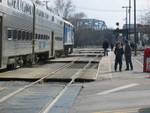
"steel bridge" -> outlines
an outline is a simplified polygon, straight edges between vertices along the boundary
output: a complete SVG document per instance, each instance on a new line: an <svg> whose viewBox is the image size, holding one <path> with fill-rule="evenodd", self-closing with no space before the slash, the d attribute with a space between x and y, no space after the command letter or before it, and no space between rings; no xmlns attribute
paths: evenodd
<svg viewBox="0 0 150 113"><path fill-rule="evenodd" d="M101 20L95 19L80 19L82 20L78 21L78 24L81 26L85 26L82 28L91 29L100 30L107 29L107 27L105 23L106 22Z"/></svg>

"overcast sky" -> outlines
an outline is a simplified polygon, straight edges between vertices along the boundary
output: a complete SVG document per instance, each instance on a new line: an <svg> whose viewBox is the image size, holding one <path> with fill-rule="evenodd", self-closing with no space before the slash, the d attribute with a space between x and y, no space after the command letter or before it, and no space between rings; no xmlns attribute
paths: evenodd
<svg viewBox="0 0 150 113"><path fill-rule="evenodd" d="M126 22L125 20L126 14L126 9L121 7L124 6L128 6L129 4L129 0L71 0L76 7L76 12L84 12L87 16L88 18L93 19L97 19L105 21L108 28L116 28L116 22L119 22L120 24L119 28L122 28L123 24L127 23ZM140 19L141 15L144 15L147 10L150 9L150 0L136 0L137 18L137 23L140 23ZM131 8L132 12L131 19L131 24L132 24L134 19L133 15L134 5L134 0L131 0ZM54 0L49 0L51 4Z"/></svg>
<svg viewBox="0 0 150 113"><path fill-rule="evenodd" d="M72 0L73 3L76 7L77 12L79 12L81 11L87 14L88 18L91 18L98 19L102 20L106 22L107 27L112 28L116 28L116 22L119 22L120 24L119 28L120 27L121 29L124 23L125 24L126 11L125 7L123 10L122 6L128 6L129 4L129 0ZM136 0L137 18L137 24L138 22L139 24L141 15L145 15L144 14L150 7L150 0ZM134 6L133 7L134 0L131 0L132 4L131 4L132 6L131 11L132 9L132 13L133 14ZM132 15L131 18L131 20L134 20L133 15ZM132 22L133 24L133 21Z"/></svg>

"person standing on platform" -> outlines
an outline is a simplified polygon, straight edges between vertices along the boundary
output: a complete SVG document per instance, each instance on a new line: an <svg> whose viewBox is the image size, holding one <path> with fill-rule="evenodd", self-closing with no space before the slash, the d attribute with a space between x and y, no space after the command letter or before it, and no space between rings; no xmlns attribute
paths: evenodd
<svg viewBox="0 0 150 113"><path fill-rule="evenodd" d="M129 66L130 64L130 69L133 70L133 66L131 58L131 45L130 47L129 43L127 39L125 42L125 48L124 52L126 63L126 69L124 70L129 70Z"/></svg>
<svg viewBox="0 0 150 113"><path fill-rule="evenodd" d="M111 43L110 47L111 45L111 51L113 51L114 46L115 45Z"/></svg>
<svg viewBox="0 0 150 113"><path fill-rule="evenodd" d="M109 47L109 42L108 44L107 38L103 43L104 55L105 57L107 55L108 57L108 52L107 48Z"/></svg>
<svg viewBox="0 0 150 113"><path fill-rule="evenodd" d="M114 68L116 72L117 70L117 66L119 62L119 71L122 71L122 61L123 53L124 53L122 45L120 41L118 41L117 46L114 51L115 57L116 55L115 60L115 65Z"/></svg>

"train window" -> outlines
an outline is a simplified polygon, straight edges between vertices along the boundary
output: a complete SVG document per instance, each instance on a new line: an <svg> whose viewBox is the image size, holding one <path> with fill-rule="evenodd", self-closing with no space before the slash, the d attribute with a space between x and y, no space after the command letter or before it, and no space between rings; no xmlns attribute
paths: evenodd
<svg viewBox="0 0 150 113"><path fill-rule="evenodd" d="M17 34L17 30L13 30L13 39L16 40L18 35Z"/></svg>
<svg viewBox="0 0 150 113"><path fill-rule="evenodd" d="M24 30L22 33L22 40L25 40L26 34Z"/></svg>
<svg viewBox="0 0 150 113"><path fill-rule="evenodd" d="M47 36L48 41L50 38L50 36Z"/></svg>
<svg viewBox="0 0 150 113"><path fill-rule="evenodd" d="M30 33L30 40L32 40L32 33Z"/></svg>
<svg viewBox="0 0 150 113"><path fill-rule="evenodd" d="M37 10L37 12L38 16L43 17L44 17L44 12L43 12L39 10Z"/></svg>
<svg viewBox="0 0 150 113"><path fill-rule="evenodd" d="M13 1L11 0L7 0L7 5L11 7L12 5L13 7Z"/></svg>
<svg viewBox="0 0 150 113"><path fill-rule="evenodd" d="M38 39L38 35L37 33L35 38Z"/></svg>
<svg viewBox="0 0 150 113"><path fill-rule="evenodd" d="M18 34L18 40L22 39L21 38L21 31L19 29Z"/></svg>
<svg viewBox="0 0 150 113"><path fill-rule="evenodd" d="M49 15L47 14L45 14L45 18L48 19L49 19Z"/></svg>
<svg viewBox="0 0 150 113"><path fill-rule="evenodd" d="M54 21L54 16L52 16L52 21Z"/></svg>
<svg viewBox="0 0 150 113"><path fill-rule="evenodd" d="M44 39L44 37L45 36L41 35L41 39Z"/></svg>
<svg viewBox="0 0 150 113"><path fill-rule="evenodd" d="M35 39L38 39L38 34L36 34Z"/></svg>
<svg viewBox="0 0 150 113"><path fill-rule="evenodd" d="M40 40L42 37L40 33L39 38Z"/></svg>
<svg viewBox="0 0 150 113"><path fill-rule="evenodd" d="M47 39L48 41L49 37L47 34Z"/></svg>
<svg viewBox="0 0 150 113"><path fill-rule="evenodd" d="M39 36L39 39L41 39L41 33Z"/></svg>
<svg viewBox="0 0 150 113"><path fill-rule="evenodd" d="M20 8L22 12L23 10L23 4L22 0L20 2Z"/></svg>
<svg viewBox="0 0 150 113"><path fill-rule="evenodd" d="M28 14L31 14L31 6L29 4L25 4L24 7L24 12Z"/></svg>
<svg viewBox="0 0 150 113"><path fill-rule="evenodd" d="M38 39L40 39L40 34L38 34Z"/></svg>
<svg viewBox="0 0 150 113"><path fill-rule="evenodd" d="M13 8L17 8L17 4L16 0L12 0L13 4Z"/></svg>
<svg viewBox="0 0 150 113"><path fill-rule="evenodd" d="M46 39L46 35L43 35L44 41Z"/></svg>
<svg viewBox="0 0 150 113"><path fill-rule="evenodd" d="M19 8L19 0L17 0L17 4L16 5L18 10Z"/></svg>
<svg viewBox="0 0 150 113"><path fill-rule="evenodd" d="M26 32L26 40L29 40L29 32Z"/></svg>
<svg viewBox="0 0 150 113"><path fill-rule="evenodd" d="M62 41L62 37L56 37L55 39L59 41Z"/></svg>
<svg viewBox="0 0 150 113"><path fill-rule="evenodd" d="M47 35L44 35L46 40L47 40Z"/></svg>
<svg viewBox="0 0 150 113"><path fill-rule="evenodd" d="M13 33L12 29L8 29L8 36L7 34L8 40L12 40L12 33Z"/></svg>
<svg viewBox="0 0 150 113"><path fill-rule="evenodd" d="M64 22L60 21L60 25L64 24L62 23Z"/></svg>

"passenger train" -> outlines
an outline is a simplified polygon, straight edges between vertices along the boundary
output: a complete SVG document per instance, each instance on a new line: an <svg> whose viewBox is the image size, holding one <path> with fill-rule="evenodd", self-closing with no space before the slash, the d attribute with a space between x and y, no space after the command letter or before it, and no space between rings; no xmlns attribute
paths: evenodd
<svg viewBox="0 0 150 113"><path fill-rule="evenodd" d="M61 56L63 54L67 55L72 52L74 41L73 25L67 21L63 20L62 18L38 5L29 0L0 0L0 69L2 69L8 67L12 67L14 68L19 67L23 65L28 65L36 63L40 58L49 58L57 56Z"/></svg>

